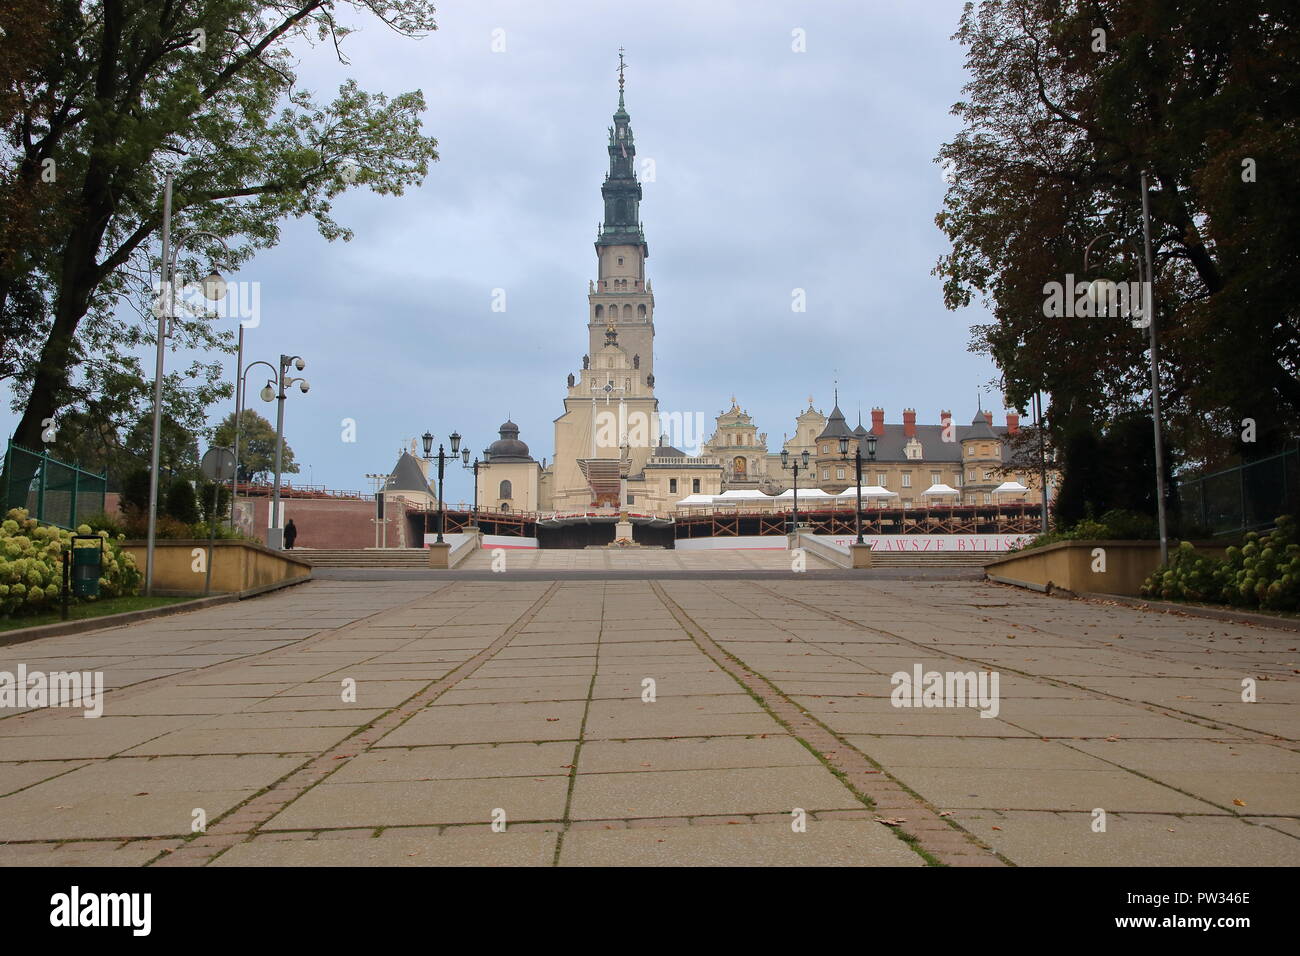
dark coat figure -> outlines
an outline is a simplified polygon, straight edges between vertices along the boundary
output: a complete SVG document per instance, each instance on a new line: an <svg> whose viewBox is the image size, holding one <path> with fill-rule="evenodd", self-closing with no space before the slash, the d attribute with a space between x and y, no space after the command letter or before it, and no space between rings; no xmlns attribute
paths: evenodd
<svg viewBox="0 0 1300 956"><path fill-rule="evenodd" d="M287 549L293 549L297 535L297 530L291 518L287 523L284 529L284 540Z"/></svg>

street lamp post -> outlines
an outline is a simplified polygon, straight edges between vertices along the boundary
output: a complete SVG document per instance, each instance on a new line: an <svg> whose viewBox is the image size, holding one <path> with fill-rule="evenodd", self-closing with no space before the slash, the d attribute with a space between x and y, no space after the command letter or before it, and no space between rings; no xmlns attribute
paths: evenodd
<svg viewBox="0 0 1300 956"><path fill-rule="evenodd" d="M180 249L193 239L203 237L214 240L222 246L228 260L233 259L223 238L207 231L197 231L182 236L173 245L171 235L173 173L167 172L165 178L161 235L161 279L158 306L158 330L153 410L149 504L146 555L145 594L152 595L159 482L160 446L165 345L169 333L168 324L173 318L175 272ZM220 300L225 294L225 283L216 268L202 283L203 295L211 301Z"/></svg>
<svg viewBox="0 0 1300 956"><path fill-rule="evenodd" d="M268 546L278 550L283 546L283 530L280 524L281 471L282 467L284 407L287 389L296 384L302 393L308 393L310 385L306 379L290 377L288 373L290 366L299 371L305 369L305 362L301 357L281 354L279 362L278 378L268 381L261 391L260 396L264 402L277 401L277 429L273 492L271 510L271 525L268 530L267 541Z"/></svg>
<svg viewBox="0 0 1300 956"><path fill-rule="evenodd" d="M793 506L792 521L793 533L798 534L798 476L801 468L806 471L809 463L809 453L806 448L792 465L789 464L789 450L783 449L781 453L782 466L783 470L793 470Z"/></svg>
<svg viewBox="0 0 1300 956"><path fill-rule="evenodd" d="M422 437L424 452L424 460L429 461L436 459L438 463L438 525L436 543L440 544L444 543L445 512L444 507L444 491L443 487L445 472L446 454L444 446L440 443L437 456L431 455L434 436L427 431ZM461 435L453 431L449 437L453 459L460 454Z"/></svg>
<svg viewBox="0 0 1300 956"><path fill-rule="evenodd" d="M1141 320L1133 323L1134 327L1147 327L1149 335L1151 392L1157 495L1157 509L1162 567L1168 564L1168 540L1165 496L1164 456L1160 401L1159 348L1154 303L1154 276L1150 230L1150 207L1147 174L1144 170L1141 174L1143 246L1137 258L1140 284L1142 289ZM1088 256L1093 244L1104 238L1110 238L1113 234L1104 234L1093 239L1084 250L1084 274L1088 273ZM1104 279L1090 284L1088 292L1095 300L1101 289L1111 286Z"/></svg>
<svg viewBox="0 0 1300 956"><path fill-rule="evenodd" d="M857 544L865 544L862 529L862 500L861 496L862 480L862 463L861 444L859 440L855 445L854 455L855 467L856 491L855 524ZM867 438L869 461L875 461L876 436L870 434ZM847 460L847 454L849 438L845 436L839 438L839 448L841 460Z"/></svg>
<svg viewBox="0 0 1300 956"><path fill-rule="evenodd" d="M470 454L470 450L467 446L461 450L463 467L472 471L473 475L474 487L473 508L472 513L475 526L477 526L478 498L478 474L481 463L477 456L471 465L469 461Z"/></svg>

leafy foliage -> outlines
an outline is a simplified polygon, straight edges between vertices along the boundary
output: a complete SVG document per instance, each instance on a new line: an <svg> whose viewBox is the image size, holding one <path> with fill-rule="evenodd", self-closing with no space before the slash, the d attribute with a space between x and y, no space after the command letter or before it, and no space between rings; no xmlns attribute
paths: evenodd
<svg viewBox="0 0 1300 956"><path fill-rule="evenodd" d="M181 251L177 280L204 274L214 260L230 271L277 242L282 218L311 216L327 240L352 236L331 214L333 200L352 187L395 196L421 181L436 156L436 142L421 132L422 93L370 94L347 80L328 104L297 82L294 67L305 41L341 55L351 16L377 20L401 35L418 38L435 28L432 5L426 0L25 0L0 12L0 17L0 243L0 378L9 380L21 418L13 438L27 447L39 447L44 419L57 418L73 436L92 435L84 447L107 455L144 411L149 382L135 355L157 344L158 322L153 310L164 173L174 173L173 236L196 235ZM188 394L188 404L166 404L176 422L196 435L202 416L191 415L230 391L218 381L219 364L197 363L172 382L172 397ZM230 324L179 308L168 345L188 351L234 350ZM230 255L204 235L227 237ZM256 271L239 278L259 281Z"/></svg>
<svg viewBox="0 0 1300 956"><path fill-rule="evenodd" d="M62 572L61 553L72 545L72 533L52 526L42 525L30 517L25 509L11 509L0 526L0 613L6 616L37 612L62 601ZM123 550L108 531L99 531L99 536L105 539L104 562L100 579L100 599L137 594L142 577L131 554ZM81 534L92 534L90 525L83 524L76 530ZM74 597L70 599L73 604L95 599Z"/></svg>
<svg viewBox="0 0 1300 956"><path fill-rule="evenodd" d="M275 462L276 428L266 419L253 410L244 408L240 416L239 457L239 476L241 481L266 480L272 475ZM235 417L233 412L224 418L214 431L214 444L225 447L233 447L235 439L234 430ZM286 440L283 446L281 470L283 474L296 474L300 470L291 447Z"/></svg>
<svg viewBox="0 0 1300 956"><path fill-rule="evenodd" d="M1157 570L1143 583L1142 596L1172 600L1203 601L1285 611L1300 608L1300 545L1296 539L1296 520L1289 515L1277 518L1277 528L1262 536L1255 532L1247 534L1243 547L1230 547L1222 560L1195 551L1190 543L1184 541L1171 557L1168 566Z"/></svg>
<svg viewBox="0 0 1300 956"><path fill-rule="evenodd" d="M1051 395L1048 420L1060 442L1082 425L1113 421L1148 404L1150 387L1146 336L1122 318L1044 316L1045 283L1097 277L1136 282L1141 233L1141 171L1149 173L1157 323L1162 351L1162 396L1173 460L1201 464L1274 453L1294 432L1300 405L1300 316L1291 279L1300 264L1300 115L1300 7L1286 0L1098 0L1083 5L1047 0L988 0L967 6L955 38L966 46L970 81L954 110L964 128L938 155L953 175L937 222L953 245L936 267L950 309L981 301L991 309L995 322L973 329L972 350L988 354L1001 369L1008 402L1022 409L1038 389ZM1241 421L1253 417L1260 428L1256 444L1240 443ZM1096 244L1085 274L1084 249L1104 233L1116 238ZM1249 158L1256 171L1250 180L1243 165Z"/></svg>

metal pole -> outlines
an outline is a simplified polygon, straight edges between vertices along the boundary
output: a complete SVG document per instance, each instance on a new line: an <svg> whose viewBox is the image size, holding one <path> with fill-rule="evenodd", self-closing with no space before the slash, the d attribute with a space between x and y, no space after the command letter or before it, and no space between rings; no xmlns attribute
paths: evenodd
<svg viewBox="0 0 1300 956"><path fill-rule="evenodd" d="M440 443L438 457L438 524L437 543L441 544L445 542L443 537L445 522L443 497L444 485L444 473L445 459L444 448Z"/></svg>
<svg viewBox="0 0 1300 956"><path fill-rule="evenodd" d="M797 495L799 467L797 462L793 468L793 488L794 492L793 499L793 532L796 536L796 543L797 545L798 522L798 500Z"/></svg>
<svg viewBox="0 0 1300 956"><path fill-rule="evenodd" d="M856 480L856 507L855 518L857 541L858 545L864 543L862 531L861 514L862 505L861 500L862 462L860 445L855 452Z"/></svg>
<svg viewBox="0 0 1300 956"><path fill-rule="evenodd" d="M165 176L163 219L161 230L161 250L162 256L159 317L155 375L147 538L145 582L145 596L152 596L159 478L160 439L166 322L171 310L170 239L173 175L169 170Z"/></svg>
<svg viewBox="0 0 1300 956"><path fill-rule="evenodd" d="M239 464L239 449L241 433L241 425L243 390L243 365L244 327L241 320L238 335L237 372L235 383L235 409L234 432L234 472L231 483L230 528L234 530L236 523L236 513L235 506L237 498L237 488Z"/></svg>
<svg viewBox="0 0 1300 956"><path fill-rule="evenodd" d="M1145 266L1146 272L1144 315L1149 323L1153 424L1157 486L1157 503L1161 559L1161 566L1168 565L1168 543L1165 498L1164 458L1160 404L1159 356L1154 304L1153 283L1154 279L1150 232L1149 192L1147 186L1147 176L1145 170L1141 176Z"/></svg>
<svg viewBox="0 0 1300 956"><path fill-rule="evenodd" d="M283 440L284 405L286 397L284 384L289 356L281 355L279 377L277 384L278 388L277 417L277 430L272 509L270 519L272 528L278 531L280 527L279 521ZM278 532L275 536L277 550L283 547L282 534Z"/></svg>
<svg viewBox="0 0 1300 956"><path fill-rule="evenodd" d="M216 511L219 498L220 482L213 481L212 509L209 524L210 535L207 555L204 593L206 597L211 591L212 568L214 556L215 537L217 520Z"/></svg>
<svg viewBox="0 0 1300 956"><path fill-rule="evenodd" d="M1036 409L1035 409L1036 421L1040 437L1040 470L1041 514L1041 530L1045 535L1048 531L1048 502L1045 448L1045 431L1042 419L1042 407L1041 390L1035 394Z"/></svg>

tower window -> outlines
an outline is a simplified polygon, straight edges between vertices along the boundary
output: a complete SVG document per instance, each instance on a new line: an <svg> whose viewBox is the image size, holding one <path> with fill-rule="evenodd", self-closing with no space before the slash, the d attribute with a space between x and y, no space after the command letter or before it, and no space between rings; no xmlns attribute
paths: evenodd
<svg viewBox="0 0 1300 956"><path fill-rule="evenodd" d="M620 257L617 258L617 262L620 266L624 264L624 258L620 256Z"/></svg>
<svg viewBox="0 0 1300 956"><path fill-rule="evenodd" d="M500 483L499 492L499 498L506 499L512 498L512 486L510 480L504 480Z"/></svg>
<svg viewBox="0 0 1300 956"><path fill-rule="evenodd" d="M675 478L670 478L669 481L669 492L674 494L677 493L677 486L678 480Z"/></svg>
<svg viewBox="0 0 1300 956"><path fill-rule="evenodd" d="M697 479L692 479L692 493L700 493L700 479L696 478Z"/></svg>

